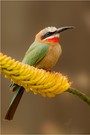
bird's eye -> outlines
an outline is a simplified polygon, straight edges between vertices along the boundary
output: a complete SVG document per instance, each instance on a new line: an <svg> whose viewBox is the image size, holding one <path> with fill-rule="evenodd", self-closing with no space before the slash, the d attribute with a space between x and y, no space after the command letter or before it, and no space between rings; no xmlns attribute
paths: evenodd
<svg viewBox="0 0 90 135"><path fill-rule="evenodd" d="M40 38L42 39L42 40L54 34L56 32L48 32Z"/></svg>
<svg viewBox="0 0 90 135"><path fill-rule="evenodd" d="M52 34L52 32L48 32L44 35L49 36L53 35Z"/></svg>

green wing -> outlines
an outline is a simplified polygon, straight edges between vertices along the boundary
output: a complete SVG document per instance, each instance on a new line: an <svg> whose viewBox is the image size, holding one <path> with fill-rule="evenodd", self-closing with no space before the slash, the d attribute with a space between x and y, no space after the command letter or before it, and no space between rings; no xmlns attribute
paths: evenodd
<svg viewBox="0 0 90 135"><path fill-rule="evenodd" d="M43 60L44 55L45 56L49 49L49 45L47 44L42 44L36 41L30 46L30 47L26 53L26 54L22 62L30 65L36 65L42 58ZM11 85L12 91L15 90L16 91L10 105L6 114L5 119L11 120L12 118L13 120L13 117L17 108L18 105L20 101L24 91L24 88L15 84L13 84Z"/></svg>
<svg viewBox="0 0 90 135"><path fill-rule="evenodd" d="M49 49L49 45L47 44L43 44L36 41L30 46L30 47L26 53L24 58L22 62L26 64L33 65L35 66L40 60L42 60L48 51Z"/></svg>

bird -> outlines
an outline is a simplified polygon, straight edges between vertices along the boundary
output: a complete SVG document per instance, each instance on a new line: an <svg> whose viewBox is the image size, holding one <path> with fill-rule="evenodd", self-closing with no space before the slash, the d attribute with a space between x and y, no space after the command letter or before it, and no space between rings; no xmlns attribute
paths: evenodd
<svg viewBox="0 0 90 135"><path fill-rule="evenodd" d="M58 28L51 26L52 27L47 27L42 30L37 34L36 34L34 42L31 44L24 57L22 61L22 63L26 64L39 68L39 69L50 70L55 66L60 57L62 53L62 49L60 43L59 44L60 40L60 33L66 30L70 29L74 29L76 27L72 26L66 26ZM10 86L10 90L14 92L15 93L12 100L6 113L5 118L7 120L12 120L13 118L19 103L23 94L25 90L23 87L18 85L13 82L12 82Z"/></svg>

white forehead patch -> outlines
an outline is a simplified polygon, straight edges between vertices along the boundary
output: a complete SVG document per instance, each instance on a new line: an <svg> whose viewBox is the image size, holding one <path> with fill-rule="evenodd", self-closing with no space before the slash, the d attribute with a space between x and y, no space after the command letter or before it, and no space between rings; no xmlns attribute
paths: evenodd
<svg viewBox="0 0 90 135"><path fill-rule="evenodd" d="M57 30L57 29L58 28L54 27L50 26L52 27L48 27L42 30L41 32L44 34L46 34L48 32L53 32Z"/></svg>
<svg viewBox="0 0 90 135"><path fill-rule="evenodd" d="M53 32L57 30L57 28L55 27L47 27L46 29L51 32Z"/></svg>

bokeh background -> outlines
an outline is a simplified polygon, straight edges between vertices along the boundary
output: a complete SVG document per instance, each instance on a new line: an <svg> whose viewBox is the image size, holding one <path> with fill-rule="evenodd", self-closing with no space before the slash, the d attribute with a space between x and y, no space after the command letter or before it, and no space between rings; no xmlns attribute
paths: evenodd
<svg viewBox="0 0 90 135"><path fill-rule="evenodd" d="M35 35L42 29L48 26L54 26L59 27L69 25L77 26L75 30L69 30L62 33L61 34L60 42L62 46L63 52L62 56L57 64L52 70L60 72L69 77L70 81L73 81L73 87L78 89L90 96L90 2L65 2L55 1L51 2L47 1L30 2L30 1L24 2L26 1L14 2L9 2L1 1L1 24L2 44L1 48L3 53L16 59L17 60L22 61L24 55L27 50L31 44L34 40ZM64 93L53 98L45 98L40 95L35 95L31 92L29 93L25 93L19 105L14 118L12 121L7 121L3 120L4 117L9 104L12 98L13 94L9 89L10 80L6 79L2 76L2 81L1 79L2 87L1 94L2 100L1 121L2 119L1 128L3 134L19 134L46 133L44 134L51 133L67 133L71 134L76 133L90 133L90 107L85 103L77 97L68 93Z"/></svg>

